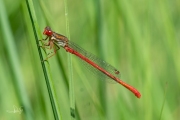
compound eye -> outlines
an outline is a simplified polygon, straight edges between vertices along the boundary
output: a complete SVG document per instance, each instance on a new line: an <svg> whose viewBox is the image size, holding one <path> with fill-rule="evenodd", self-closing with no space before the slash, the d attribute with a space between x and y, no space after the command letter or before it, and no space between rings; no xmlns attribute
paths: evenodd
<svg viewBox="0 0 180 120"><path fill-rule="evenodd" d="M49 30L48 33L48 35L52 35L52 31Z"/></svg>
<svg viewBox="0 0 180 120"><path fill-rule="evenodd" d="M43 33L44 35L51 36L53 33L50 29L46 28L45 29Z"/></svg>

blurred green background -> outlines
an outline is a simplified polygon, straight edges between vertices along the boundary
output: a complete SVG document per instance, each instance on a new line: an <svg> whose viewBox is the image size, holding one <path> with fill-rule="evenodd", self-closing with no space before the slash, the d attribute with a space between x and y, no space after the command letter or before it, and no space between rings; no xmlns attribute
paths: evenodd
<svg viewBox="0 0 180 120"><path fill-rule="evenodd" d="M102 80L89 72L76 57L72 55L72 69L73 73L69 74L68 65L69 65L67 52L63 49L59 50L57 55L49 60L50 69L59 110L62 120L70 120L70 106L68 81L69 75L73 78L74 84L76 103L76 120L153 120L178 120L180 117L180 73L179 75L180 67L180 0L117 0L67 0L69 25L70 31L70 40L106 61L117 68L121 73L121 79L138 89L141 92L142 96L139 100L131 93L119 84L112 84ZM54 118L52 109L39 57L31 23L25 0L0 0L0 38L1 42L0 53L0 120L53 120ZM52 29L60 34L67 35L65 4L63 0L34 0L33 2L39 26L42 34L45 26L51 26ZM12 113L13 109L23 110L22 113Z"/></svg>

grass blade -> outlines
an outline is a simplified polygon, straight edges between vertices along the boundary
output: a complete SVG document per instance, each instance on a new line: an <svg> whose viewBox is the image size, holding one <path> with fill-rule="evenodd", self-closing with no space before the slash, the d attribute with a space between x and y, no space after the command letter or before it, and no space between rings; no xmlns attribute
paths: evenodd
<svg viewBox="0 0 180 120"><path fill-rule="evenodd" d="M4 46L7 52L7 57L9 61L8 62L13 75L12 75L14 79L12 81L14 85L17 95L21 105L23 106L25 113L25 119L30 120L32 120L33 119L32 110L26 91L25 87L24 89L23 77L22 73L20 69L20 63L18 57L17 58L18 54L17 49L16 49L12 32L10 26L10 22L9 24L8 17L6 11L7 10L3 7L5 6L3 0L0 0L0 25L2 30L2 34L4 38Z"/></svg>
<svg viewBox="0 0 180 120"><path fill-rule="evenodd" d="M167 86L168 88L167 84L168 86L167 82L165 87L164 94L164 98L162 106L160 113L160 117L159 120L161 120L163 110L165 102L166 98L165 100L167 93Z"/></svg>
<svg viewBox="0 0 180 120"><path fill-rule="evenodd" d="M70 105L70 109L71 119L74 120L75 118L75 95L74 86L73 73L72 62L72 58L70 54L68 54L68 61L69 75L69 91ZM69 23L68 13L68 9L67 0L64 0L65 10L66 24L66 33L68 38L70 39Z"/></svg>
<svg viewBox="0 0 180 120"><path fill-rule="evenodd" d="M46 67L44 62L42 62L41 63L43 70L45 79L49 95L51 103L54 116L55 120L57 120L61 119L61 116L59 111L58 108L57 102L55 97L55 93L53 87L50 71L49 66L47 67L49 68ZM30 0L26 0L26 2L28 9L30 17L32 24L33 29L36 41L39 54L41 62L42 61L43 61L43 56L41 50L41 48L39 46L39 41L38 36L41 36L40 32L38 31L40 31L38 26L37 21L35 14L34 8L33 6L33 2ZM37 36L37 30L39 34Z"/></svg>

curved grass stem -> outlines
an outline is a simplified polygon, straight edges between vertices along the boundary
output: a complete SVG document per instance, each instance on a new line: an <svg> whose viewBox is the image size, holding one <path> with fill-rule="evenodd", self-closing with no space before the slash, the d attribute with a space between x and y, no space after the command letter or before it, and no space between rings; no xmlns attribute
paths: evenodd
<svg viewBox="0 0 180 120"><path fill-rule="evenodd" d="M48 64L45 65L45 62L41 62L42 67L46 83L48 91L48 92L50 99L53 112L55 120L60 120L61 118L60 111L59 111L56 97L55 92L53 85L53 80L52 82L50 68ZM32 0L26 0L26 2L29 14L31 20L34 33L35 37L38 50L39 55L40 57L40 61L44 61L43 57L39 43L39 39L37 38L41 38L42 40L42 36L41 36L39 27L37 21L34 8Z"/></svg>

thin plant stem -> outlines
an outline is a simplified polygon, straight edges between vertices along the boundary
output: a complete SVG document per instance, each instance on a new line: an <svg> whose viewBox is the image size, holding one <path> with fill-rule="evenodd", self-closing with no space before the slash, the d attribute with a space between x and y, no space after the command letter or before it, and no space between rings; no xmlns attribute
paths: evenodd
<svg viewBox="0 0 180 120"><path fill-rule="evenodd" d="M20 68L22 68L19 66L21 66L19 61L20 61L17 56L18 56L18 53L14 42L17 41L13 38L13 34L11 30L10 25L7 14L3 0L0 0L0 27L2 34L2 36L0 37L4 38L4 48L6 49L7 53L8 63L10 67L11 71L13 75L12 76L14 77L12 82L13 82L17 95L21 105L22 105L24 110L22 111L26 111L24 115L24 119L31 120L33 119L32 109L30 103L29 99L28 98L26 90L24 86L24 81L23 74ZM2 38L1 40L3 40Z"/></svg>
<svg viewBox="0 0 180 120"><path fill-rule="evenodd" d="M41 63L43 70L44 75L47 87L50 99L53 112L55 120L61 120L61 116L58 108L57 101L56 96L55 98L55 93L52 80L51 77L51 75L49 66L49 64L47 68L46 65L45 65L43 57L39 43L39 41L38 36L41 36L38 24L37 25L37 21L34 8L32 0L26 0L26 2L29 13L32 24L33 29L35 37L38 50L39 55L40 57ZM38 34L37 33L38 31Z"/></svg>
<svg viewBox="0 0 180 120"><path fill-rule="evenodd" d="M71 119L74 120L75 118L75 97L74 86L73 73L72 62L72 58L70 54L68 54L68 61L69 75L69 91L70 105L70 109ZM69 24L68 9L67 0L64 0L65 11L66 23L66 32L68 39L70 39L70 35Z"/></svg>
<svg viewBox="0 0 180 120"><path fill-rule="evenodd" d="M160 117L159 120L161 120L162 113L164 108L166 97L167 93L167 89L168 85L167 82L165 87L164 94L164 98L162 106L160 113Z"/></svg>

